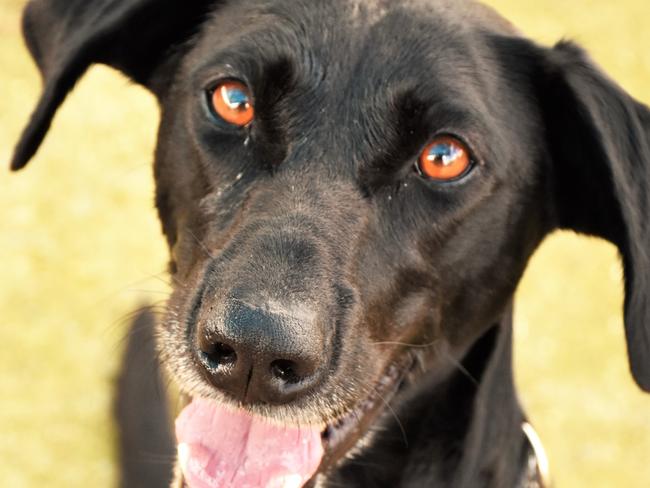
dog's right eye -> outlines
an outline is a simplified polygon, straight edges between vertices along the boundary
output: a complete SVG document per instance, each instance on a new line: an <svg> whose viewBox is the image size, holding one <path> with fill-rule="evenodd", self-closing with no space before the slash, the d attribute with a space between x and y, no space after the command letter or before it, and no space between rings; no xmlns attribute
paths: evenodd
<svg viewBox="0 0 650 488"><path fill-rule="evenodd" d="M252 97L248 88L244 83L236 80L227 80L220 83L208 92L208 100L210 104L210 108L214 115L230 125L241 128L248 126L253 121L255 113L252 101Z"/></svg>

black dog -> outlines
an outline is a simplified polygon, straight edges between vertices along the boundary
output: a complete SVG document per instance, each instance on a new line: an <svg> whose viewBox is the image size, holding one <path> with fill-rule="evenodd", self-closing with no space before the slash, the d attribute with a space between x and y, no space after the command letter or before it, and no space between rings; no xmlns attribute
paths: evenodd
<svg viewBox="0 0 650 488"><path fill-rule="evenodd" d="M602 237L618 245L625 269L625 321L631 370L641 389L650 390L650 114L599 71L580 48L566 41L549 50L529 42L489 8L462 0L226 0L179 2L168 0L31 0L24 15L24 34L46 82L43 95L15 153L13 169L22 168L36 151L61 101L92 62L112 65L151 90L159 100L162 116L155 159L156 202L171 251L171 269L176 285L158 334L161 356L190 402L177 421L180 459L179 479L191 487L335 486L382 487L517 487L543 484L512 381L510 308L514 291L531 254L546 235L559 227Z"/></svg>

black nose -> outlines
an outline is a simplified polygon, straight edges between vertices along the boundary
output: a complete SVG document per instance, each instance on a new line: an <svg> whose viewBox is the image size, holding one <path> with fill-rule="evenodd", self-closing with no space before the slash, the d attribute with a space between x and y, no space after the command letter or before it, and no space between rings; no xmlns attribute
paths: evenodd
<svg viewBox="0 0 650 488"><path fill-rule="evenodd" d="M196 352L206 377L217 387L245 403L283 404L293 400L315 386L321 378L324 357L322 336L311 313L288 314L271 312L266 308L258 308L238 301L231 301L221 319L212 318L201 321L197 329Z"/></svg>

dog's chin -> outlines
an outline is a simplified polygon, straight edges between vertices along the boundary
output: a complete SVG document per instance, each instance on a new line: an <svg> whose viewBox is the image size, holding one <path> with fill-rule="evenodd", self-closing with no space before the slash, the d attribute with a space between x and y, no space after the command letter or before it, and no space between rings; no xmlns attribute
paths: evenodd
<svg viewBox="0 0 650 488"><path fill-rule="evenodd" d="M380 417L390 409L389 402L403 386L412 362L389 365L373 386L369 395L357 402L356 406L328 423L280 424L274 419L261 416L243 407L236 408L214 400L187 397L187 405L176 420L178 447L178 464L180 477L176 486L191 488L224 488L245 486L251 488L296 488L313 486L318 477L325 476L344 459L362 450Z"/></svg>

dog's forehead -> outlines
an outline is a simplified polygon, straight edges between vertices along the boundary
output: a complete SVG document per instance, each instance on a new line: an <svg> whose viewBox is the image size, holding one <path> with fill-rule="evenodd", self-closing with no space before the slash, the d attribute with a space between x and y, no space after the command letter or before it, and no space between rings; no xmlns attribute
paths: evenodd
<svg viewBox="0 0 650 488"><path fill-rule="evenodd" d="M370 26L380 21L386 16L397 11L410 13L416 18L428 17L443 19L447 22L458 25L463 24L471 28L477 28L504 33L515 33L516 29L511 23L500 15L492 8L478 1L472 0L329 0L325 2L308 2L309 6L307 12L312 15L318 12L323 5L335 8L338 13L337 19L330 15L326 17L318 17L318 22L327 22L327 20L338 20L337 25L342 26L346 20L357 26ZM285 0L266 2L270 6L282 4L288 6L290 12L297 13L301 10L294 8L297 2Z"/></svg>
<svg viewBox="0 0 650 488"><path fill-rule="evenodd" d="M450 31L467 32L489 32L512 35L517 32L511 24L490 7L473 0L336 0L318 1L296 0L243 0L236 2L228 2L217 7L215 14L205 27L203 36L236 35L260 29L280 31L290 29L304 42L316 40L319 47L340 48L346 39L359 41L378 24L389 23L391 19L398 18L401 25L400 37L425 34L418 27L428 23L433 27L441 26ZM212 39L217 44L229 41Z"/></svg>
<svg viewBox="0 0 650 488"><path fill-rule="evenodd" d="M471 0L341 0L349 6L350 18L361 24L373 24L379 21L390 12L399 9L411 12L419 17L426 16L444 17L448 22L470 26L492 31L499 31L503 33L513 33L517 32L512 24L490 7L477 1Z"/></svg>

